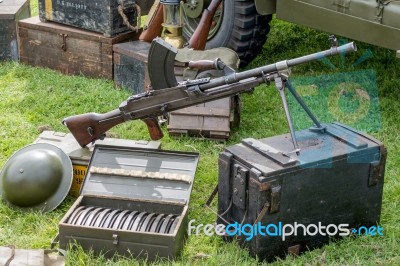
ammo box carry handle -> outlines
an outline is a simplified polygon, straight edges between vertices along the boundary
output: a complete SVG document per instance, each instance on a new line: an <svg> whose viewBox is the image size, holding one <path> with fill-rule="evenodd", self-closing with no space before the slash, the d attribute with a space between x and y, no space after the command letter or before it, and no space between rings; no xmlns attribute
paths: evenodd
<svg viewBox="0 0 400 266"><path fill-rule="evenodd" d="M232 205L232 198L231 200L228 208L222 214L218 214L211 206L211 204L215 197L218 193L218 184L217 184L207 200L205 204L205 208L206 206L212 213L216 214L218 218L219 218L227 224L231 224L222 216L224 215L228 212ZM269 202L267 201L253 224L254 225L260 222L267 212L270 206ZM243 224L244 220L243 218L243 221L240 223ZM246 217L246 215L243 216Z"/></svg>
<svg viewBox="0 0 400 266"><path fill-rule="evenodd" d="M218 217L227 224L230 224L230 222L229 222L214 210L211 206L211 204L215 197L218 193L218 184L217 184L214 189L212 193L210 195L205 204L205 208L206 207L213 213L217 215L217 217ZM230 204L227 210L229 210L231 205L232 204Z"/></svg>
<svg viewBox="0 0 400 266"><path fill-rule="evenodd" d="M134 32L138 32L141 26L141 9L139 5L135 4L135 3L128 6L125 6L124 4L124 0L118 5L118 13L119 13L123 20L124 25L125 25L131 30ZM132 26L129 21L129 19L125 13L124 14L124 9L129 7L133 7L132 8L136 9L137 16L136 26Z"/></svg>

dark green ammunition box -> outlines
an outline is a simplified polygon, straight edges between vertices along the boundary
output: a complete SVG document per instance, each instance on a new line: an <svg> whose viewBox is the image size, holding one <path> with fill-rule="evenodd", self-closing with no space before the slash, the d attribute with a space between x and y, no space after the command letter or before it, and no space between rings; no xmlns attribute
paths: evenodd
<svg viewBox="0 0 400 266"><path fill-rule="evenodd" d="M0 61L5 60L18 60L19 57L18 46L17 21L23 19L30 17L30 5L28 0L4 0L0 2Z"/></svg>
<svg viewBox="0 0 400 266"><path fill-rule="evenodd" d="M219 200L218 205L219 223L231 223L259 225L252 238L242 234L238 237L241 244L249 249L250 254L261 259L273 260L277 256L283 256L290 253L297 253L319 247L328 242L331 237L338 237L339 233L334 226L327 227L329 225L347 224L348 234L353 228L377 226L380 219L386 156L386 150L382 143L367 135L341 124L326 124L325 133L309 129L295 132L301 149L300 154L292 153L293 145L289 134L259 140L245 139L239 144L228 147L219 157L219 179L218 188ZM279 232L280 225L295 225L296 223L312 227L309 234L304 234L304 229L299 225L297 234L286 235L285 240ZM326 231L316 231L314 226L320 224L326 227ZM259 234L260 224L269 228L270 235L264 230Z"/></svg>
<svg viewBox="0 0 400 266"><path fill-rule="evenodd" d="M151 44L146 42L140 41L133 41L135 42L130 42L118 44L113 45L114 59L114 82L117 86L122 87L129 91L133 94L138 94L144 92L146 87L147 87L151 84L147 68L148 70L148 55Z"/></svg>
<svg viewBox="0 0 400 266"><path fill-rule="evenodd" d="M104 0L98 1L76 0L39 0L39 15L42 20L46 20L68 25L101 33L109 37L128 30L129 29L124 23L123 18L119 12L118 8L121 6L124 14L132 25L132 26L136 26L136 22L139 14L137 8L135 8L136 0Z"/></svg>
<svg viewBox="0 0 400 266"><path fill-rule="evenodd" d="M101 145L95 145L80 195L68 212L59 223L59 241L61 248L66 248L75 241L86 250L92 249L95 253L102 253L111 258L116 253L121 255L145 258L151 260L157 257L175 258L181 251L187 231L187 224L188 206L198 160L198 154L193 153L131 148Z"/></svg>

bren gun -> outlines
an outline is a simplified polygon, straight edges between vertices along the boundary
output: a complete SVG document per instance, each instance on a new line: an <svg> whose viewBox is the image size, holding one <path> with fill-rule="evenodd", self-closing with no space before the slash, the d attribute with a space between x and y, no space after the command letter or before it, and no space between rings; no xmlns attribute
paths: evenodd
<svg viewBox="0 0 400 266"><path fill-rule="evenodd" d="M143 93L131 96L125 101L120 104L119 108L103 114L91 113L77 115L65 118L62 123L66 125L77 141L82 147L104 137L106 131L117 125L130 120L141 119L147 124L151 138L155 140L161 139L163 135L158 123L157 117L171 111L202 103L232 96L241 93L251 91L260 84L274 81L281 97L294 146L294 152L298 153L299 149L295 136L285 95L286 86L313 121L317 129L324 130L320 124L287 80L290 67L331 56L357 51L356 45L352 42L338 47L337 42L331 38L331 49L293 59L283 61L237 73L218 59L211 61L203 60L189 63L189 68L206 69L216 69L223 70L225 75L216 79L205 78L193 80L189 80L174 84L173 69L165 64L158 68L158 77L165 75L165 80L171 80L166 83L174 86L149 90ZM158 37L153 42L149 53L163 49L176 54L176 50ZM153 88L155 87L151 74L155 70L149 70Z"/></svg>

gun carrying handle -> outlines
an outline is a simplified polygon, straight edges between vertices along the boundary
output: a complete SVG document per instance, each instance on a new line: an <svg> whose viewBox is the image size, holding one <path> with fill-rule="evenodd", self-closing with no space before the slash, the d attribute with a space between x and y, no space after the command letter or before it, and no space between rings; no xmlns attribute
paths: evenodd
<svg viewBox="0 0 400 266"><path fill-rule="evenodd" d="M214 60L203 60L191 61L188 63L188 67L191 69L197 69L202 71L205 70L218 70L220 69L219 65L220 59L218 58Z"/></svg>
<svg viewBox="0 0 400 266"><path fill-rule="evenodd" d="M142 119L145 123L147 125L150 136L152 140L161 140L159 139L163 138L163 133L159 125L157 118L152 117L148 118Z"/></svg>

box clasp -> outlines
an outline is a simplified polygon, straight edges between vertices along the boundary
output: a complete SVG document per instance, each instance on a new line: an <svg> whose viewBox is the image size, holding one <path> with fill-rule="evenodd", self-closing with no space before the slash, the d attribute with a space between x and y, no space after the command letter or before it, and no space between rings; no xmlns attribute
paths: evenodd
<svg viewBox="0 0 400 266"><path fill-rule="evenodd" d="M368 182L368 186L374 186L378 184L378 181L380 177L381 168L379 160L374 162L370 163L369 175Z"/></svg>
<svg viewBox="0 0 400 266"><path fill-rule="evenodd" d="M112 236L113 240L113 244L116 245L118 245L119 239L118 240L118 235L117 234L113 234Z"/></svg>
<svg viewBox="0 0 400 266"><path fill-rule="evenodd" d="M281 185L277 184L271 186L271 192L270 209L270 213L274 213L279 212L280 206L280 201L281 195L280 197L281 191Z"/></svg>
<svg viewBox="0 0 400 266"><path fill-rule="evenodd" d="M267 189L264 190L269 192L269 200L266 201L262 209L259 213L254 223L255 224L256 224L261 221L268 211L269 209L269 214L271 214L279 212L280 208L281 190L282 186L276 181L272 182L265 183L264 182L263 187ZM259 185L261 186L261 182Z"/></svg>
<svg viewBox="0 0 400 266"><path fill-rule="evenodd" d="M247 195L247 182L248 170L238 164L234 164L234 170L233 191L233 196L232 200L235 205L240 208L244 210L246 209Z"/></svg>

